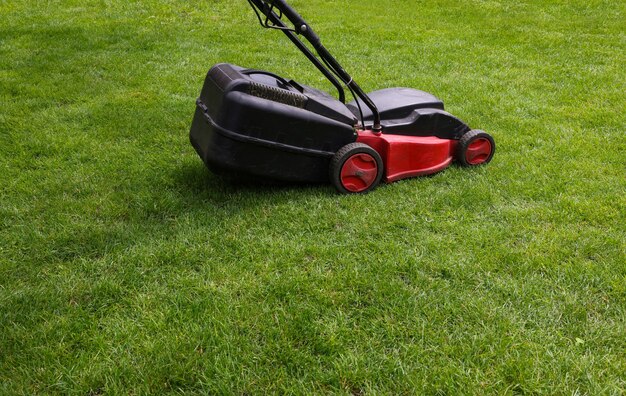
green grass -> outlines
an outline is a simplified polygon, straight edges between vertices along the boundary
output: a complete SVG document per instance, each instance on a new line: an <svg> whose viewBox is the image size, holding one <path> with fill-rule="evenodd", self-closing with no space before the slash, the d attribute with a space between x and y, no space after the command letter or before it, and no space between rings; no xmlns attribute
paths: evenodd
<svg viewBox="0 0 626 396"><path fill-rule="evenodd" d="M188 129L205 73L211 65L223 61L270 70L329 90L329 85L280 33L261 31L245 1L4 1L0 6L0 394L154 394L175 393L246 394L290 393L397 394L625 394L626 382L626 3L607 1L345 1L293 1L365 90L396 86L418 87L442 98L450 112L495 136L499 148L491 165L478 169L450 168L438 175L385 185L365 196L339 196L328 186L270 188L232 185L209 174L188 142Z"/></svg>

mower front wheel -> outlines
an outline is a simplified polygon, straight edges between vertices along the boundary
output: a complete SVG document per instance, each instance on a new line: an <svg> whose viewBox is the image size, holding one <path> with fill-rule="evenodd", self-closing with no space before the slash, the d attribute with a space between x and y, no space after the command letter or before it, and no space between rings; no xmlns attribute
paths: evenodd
<svg viewBox="0 0 626 396"><path fill-rule="evenodd" d="M495 142L492 136L481 130L471 130L463 135L459 140L457 148L457 160L462 166L469 167L486 164L490 162L495 152Z"/></svg>
<svg viewBox="0 0 626 396"><path fill-rule="evenodd" d="M362 143L350 143L340 149L333 157L330 164L330 172L329 176L332 184L334 185L338 192L345 194L356 193L365 193L374 190L382 179L383 171L383 162L381 156L371 147Z"/></svg>

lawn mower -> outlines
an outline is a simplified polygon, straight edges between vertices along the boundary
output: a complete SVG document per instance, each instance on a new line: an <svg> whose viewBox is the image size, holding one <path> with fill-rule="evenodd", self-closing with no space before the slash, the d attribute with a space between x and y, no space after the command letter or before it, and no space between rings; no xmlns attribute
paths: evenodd
<svg viewBox="0 0 626 396"><path fill-rule="evenodd" d="M366 94L322 44L320 38L306 21L285 0L248 0L262 27L282 31L337 90L337 98L317 89L263 70L246 68L226 63L217 64L209 70L199 97L190 132L191 143L208 168L216 173L286 182L331 182L340 193L363 193L373 190L382 180L389 183L405 178L436 173L446 168L454 161L463 166L477 166L490 162L495 152L495 140L486 132L471 129L463 122L444 110L443 102L432 94L411 88L388 88ZM347 87L355 99L347 104L343 87ZM312 49L302 41L301 37L307 40Z"/></svg>

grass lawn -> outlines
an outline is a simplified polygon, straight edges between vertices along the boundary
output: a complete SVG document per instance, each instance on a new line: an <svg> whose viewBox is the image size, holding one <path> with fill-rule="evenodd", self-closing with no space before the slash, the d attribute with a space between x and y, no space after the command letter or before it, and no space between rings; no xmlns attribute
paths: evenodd
<svg viewBox="0 0 626 396"><path fill-rule="evenodd" d="M214 63L225 62L269 70L330 91L330 86L280 32L262 31L245 0L0 1L0 394L243 394L290 393L391 394L622 394L626 393L626 31L625 1L500 1L494 0L292 1L365 91L401 85L426 90L443 99L451 113L494 136L499 147L492 163L477 170L452 167L432 177L417 178L383 186L364 196L340 196L329 186L245 187L220 180L207 171L188 141L188 130L205 73Z"/></svg>

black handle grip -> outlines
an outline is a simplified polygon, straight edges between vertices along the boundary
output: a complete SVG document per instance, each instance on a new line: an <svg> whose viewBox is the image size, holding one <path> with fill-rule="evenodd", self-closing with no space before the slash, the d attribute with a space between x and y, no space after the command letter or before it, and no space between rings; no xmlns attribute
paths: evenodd
<svg viewBox="0 0 626 396"><path fill-rule="evenodd" d="M270 0L270 3L279 9L294 25L295 29L297 33L302 35L315 47L321 45L321 41L318 35L314 31L311 27L297 11L290 6L285 0Z"/></svg>

